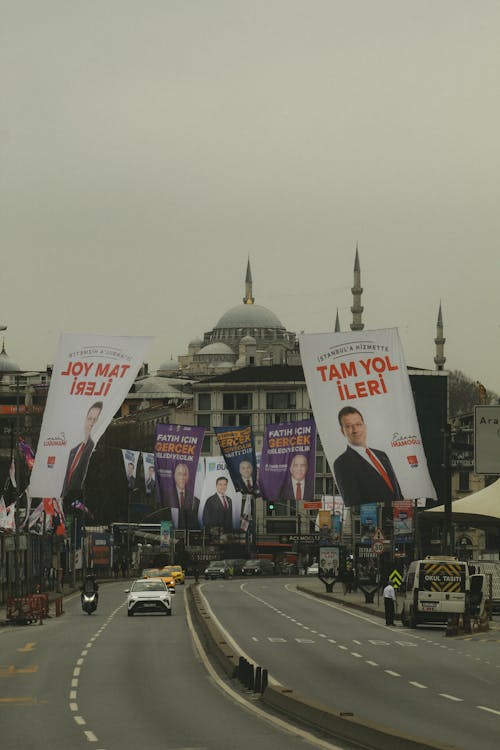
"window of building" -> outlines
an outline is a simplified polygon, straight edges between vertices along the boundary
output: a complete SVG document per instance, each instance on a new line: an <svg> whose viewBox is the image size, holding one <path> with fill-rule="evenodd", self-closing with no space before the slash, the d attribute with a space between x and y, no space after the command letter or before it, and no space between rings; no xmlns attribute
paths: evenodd
<svg viewBox="0 0 500 750"><path fill-rule="evenodd" d="M203 440L201 452L204 454L212 455L211 441L211 437L206 435L205 435Z"/></svg>
<svg viewBox="0 0 500 750"><path fill-rule="evenodd" d="M459 472L459 490L462 491L469 491L470 489L470 476L469 472Z"/></svg>
<svg viewBox="0 0 500 750"><path fill-rule="evenodd" d="M319 474L323 474L324 472L324 457L320 455L316 455L316 473Z"/></svg>
<svg viewBox="0 0 500 750"><path fill-rule="evenodd" d="M202 394L198 394L198 411L209 411L211 408L211 393L204 393Z"/></svg>
<svg viewBox="0 0 500 750"><path fill-rule="evenodd" d="M211 414L198 414L197 417L197 425L203 427L208 428L212 425L210 424L211 418Z"/></svg>
<svg viewBox="0 0 500 750"><path fill-rule="evenodd" d="M293 421L290 413L284 412L269 412L265 414L266 424L270 424L287 423Z"/></svg>
<svg viewBox="0 0 500 750"><path fill-rule="evenodd" d="M251 425L251 414L223 414L223 422L224 426L247 426Z"/></svg>
<svg viewBox="0 0 500 750"><path fill-rule="evenodd" d="M252 410L252 393L223 393L223 409L226 411L231 411Z"/></svg>
<svg viewBox="0 0 500 750"><path fill-rule="evenodd" d="M266 408L272 410L296 409L296 394L295 390L290 392L270 392L266 394Z"/></svg>

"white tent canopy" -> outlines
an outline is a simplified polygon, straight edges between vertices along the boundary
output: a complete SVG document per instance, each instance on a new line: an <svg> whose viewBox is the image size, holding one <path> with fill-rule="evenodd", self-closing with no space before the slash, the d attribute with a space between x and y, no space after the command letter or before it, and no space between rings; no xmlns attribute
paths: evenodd
<svg viewBox="0 0 500 750"><path fill-rule="evenodd" d="M500 478L496 482L468 496L452 502L452 514L464 514L486 516L493 518L500 519ZM425 513L444 513L444 506L439 506L425 511Z"/></svg>

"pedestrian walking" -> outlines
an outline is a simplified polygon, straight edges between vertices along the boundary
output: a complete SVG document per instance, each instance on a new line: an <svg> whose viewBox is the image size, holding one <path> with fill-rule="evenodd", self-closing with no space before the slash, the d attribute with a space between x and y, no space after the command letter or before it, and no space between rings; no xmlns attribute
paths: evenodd
<svg viewBox="0 0 500 750"><path fill-rule="evenodd" d="M383 591L384 606L385 612L386 625L391 626L395 625L394 620L395 613L396 597L395 590L390 580L389 579Z"/></svg>

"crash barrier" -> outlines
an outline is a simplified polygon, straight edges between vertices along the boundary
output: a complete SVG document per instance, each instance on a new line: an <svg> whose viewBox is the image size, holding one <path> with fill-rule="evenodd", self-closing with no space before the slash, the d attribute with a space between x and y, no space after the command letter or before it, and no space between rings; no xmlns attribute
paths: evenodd
<svg viewBox="0 0 500 750"><path fill-rule="evenodd" d="M30 624L34 622L40 622L49 616L49 601L48 594L33 594L28 596L18 597L9 597L7 601L6 618L7 622L18 624Z"/></svg>
<svg viewBox="0 0 500 750"><path fill-rule="evenodd" d="M245 658L237 655L224 638L205 605L198 586L193 585L187 588L187 602L193 621L199 626L197 630L206 652L215 658L228 676L239 679L241 670L243 684L255 692L260 693L257 699L268 707L285 716L297 724L304 725L347 742L353 742L374 750L450 750L450 746L437 743L399 733L388 727L364 721L352 713L335 711L307 698L292 690L276 684L268 685L268 671L259 667L255 668ZM248 687L253 674L253 688ZM260 690L256 689L260 680Z"/></svg>

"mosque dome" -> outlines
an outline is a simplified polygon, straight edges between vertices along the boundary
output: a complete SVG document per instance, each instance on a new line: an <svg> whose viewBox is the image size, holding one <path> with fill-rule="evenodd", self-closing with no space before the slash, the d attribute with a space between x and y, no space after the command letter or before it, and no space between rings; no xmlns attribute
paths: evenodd
<svg viewBox="0 0 500 750"><path fill-rule="evenodd" d="M256 340L253 336L247 335L241 339L240 344L247 345L256 345Z"/></svg>
<svg viewBox="0 0 500 750"><path fill-rule="evenodd" d="M3 344L2 349L0 353L0 373L12 373L20 371L19 365L11 360L7 354L5 350L5 344Z"/></svg>
<svg viewBox="0 0 500 750"><path fill-rule="evenodd" d="M171 358L162 363L158 369L158 372L171 372L176 371L180 368L176 359Z"/></svg>
<svg viewBox="0 0 500 750"><path fill-rule="evenodd" d="M190 342L188 346L191 347L200 347L203 345L203 341L201 338L197 337Z"/></svg>
<svg viewBox="0 0 500 750"><path fill-rule="evenodd" d="M283 329L284 327L276 315L268 309L262 306L254 304L240 304L227 311L219 320L214 329L243 328L272 328Z"/></svg>

